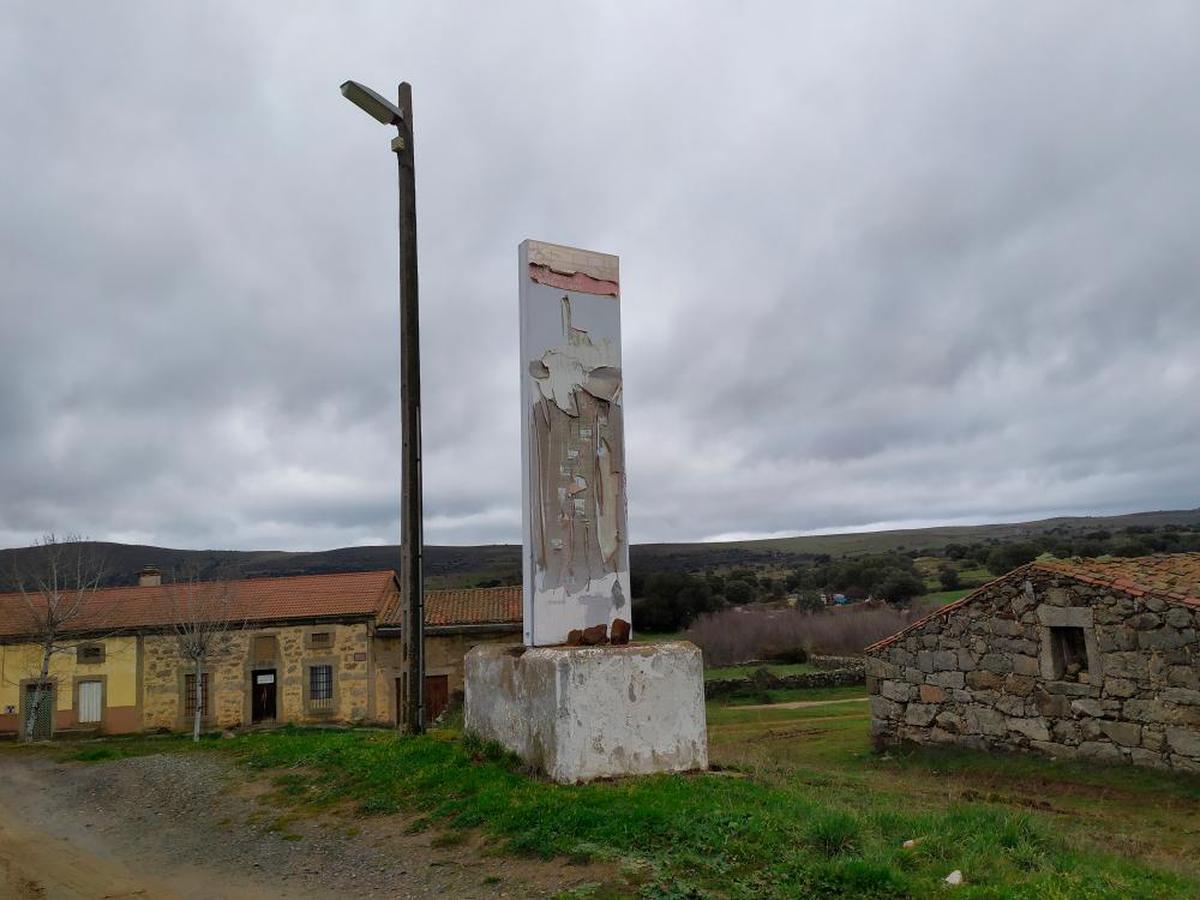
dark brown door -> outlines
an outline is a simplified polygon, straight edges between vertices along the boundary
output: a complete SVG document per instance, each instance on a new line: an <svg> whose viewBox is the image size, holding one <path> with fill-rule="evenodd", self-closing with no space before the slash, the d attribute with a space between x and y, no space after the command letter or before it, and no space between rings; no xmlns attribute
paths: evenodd
<svg viewBox="0 0 1200 900"><path fill-rule="evenodd" d="M426 723L432 723L447 707L449 698L448 687L448 675L425 676L425 713Z"/></svg>
<svg viewBox="0 0 1200 900"><path fill-rule="evenodd" d="M252 723L276 720L276 671L272 670L256 670L252 672Z"/></svg>
<svg viewBox="0 0 1200 900"><path fill-rule="evenodd" d="M404 676L395 678L396 708L396 716L395 720L397 727L403 725L405 714Z"/></svg>

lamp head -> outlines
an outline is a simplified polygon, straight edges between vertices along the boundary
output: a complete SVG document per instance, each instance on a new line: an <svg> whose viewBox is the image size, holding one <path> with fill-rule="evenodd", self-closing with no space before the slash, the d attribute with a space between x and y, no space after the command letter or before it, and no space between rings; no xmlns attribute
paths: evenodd
<svg viewBox="0 0 1200 900"><path fill-rule="evenodd" d="M361 109L383 124L388 125L400 125L403 121L403 114L398 107L371 89L357 82L349 80L340 85L340 90L343 95Z"/></svg>

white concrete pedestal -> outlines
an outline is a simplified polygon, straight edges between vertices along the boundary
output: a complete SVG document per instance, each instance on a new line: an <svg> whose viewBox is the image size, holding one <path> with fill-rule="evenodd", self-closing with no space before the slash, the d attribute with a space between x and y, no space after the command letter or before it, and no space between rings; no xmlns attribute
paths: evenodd
<svg viewBox="0 0 1200 900"><path fill-rule="evenodd" d="M538 647L479 645L467 654L465 664L465 729L483 738L495 740L556 781L570 783L602 777L706 769L708 762L702 659L699 648L687 641L588 647Z"/></svg>

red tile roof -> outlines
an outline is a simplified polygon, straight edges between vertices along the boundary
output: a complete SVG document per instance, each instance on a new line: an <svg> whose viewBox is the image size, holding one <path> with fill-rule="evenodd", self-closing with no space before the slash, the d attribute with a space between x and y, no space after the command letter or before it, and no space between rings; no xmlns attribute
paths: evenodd
<svg viewBox="0 0 1200 900"><path fill-rule="evenodd" d="M1200 552L1194 553L1164 554L1143 557L1100 560L1069 559L1040 562L1035 564L1038 568L1061 573L1091 584L1109 586L1135 596L1149 594L1195 606L1200 606Z"/></svg>
<svg viewBox="0 0 1200 900"><path fill-rule="evenodd" d="M523 619L523 602L521 585L489 588L434 590L425 592L425 622L427 627L498 624L519 625ZM402 625L399 608L395 608L382 618L381 624L394 627Z"/></svg>
<svg viewBox="0 0 1200 900"><path fill-rule="evenodd" d="M236 580L229 583L236 592L236 618L252 622L316 618L370 617L379 614L392 593L395 582L392 570ZM175 619L178 592L168 584L159 586L135 586L101 589L88 599L84 610L69 627L71 631L114 631L169 627ZM23 594L0 594L0 637L15 637L30 633L33 618ZM38 602L38 595L30 595L34 603Z"/></svg>
<svg viewBox="0 0 1200 900"><path fill-rule="evenodd" d="M1193 552L1128 558L1092 559L1077 558L1036 561L1020 567L982 586L956 601L936 610L893 635L866 648L866 653L887 647L908 633L939 617L944 617L983 594L996 585L1034 569L1064 575L1085 583L1108 587L1135 596L1153 595L1168 601L1200 608L1200 552Z"/></svg>

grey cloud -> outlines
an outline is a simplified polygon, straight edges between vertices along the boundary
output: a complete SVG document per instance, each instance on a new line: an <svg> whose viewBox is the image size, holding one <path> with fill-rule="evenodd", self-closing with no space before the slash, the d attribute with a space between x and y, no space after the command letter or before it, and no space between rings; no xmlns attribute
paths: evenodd
<svg viewBox="0 0 1200 900"><path fill-rule="evenodd" d="M0 100L0 305L0 545L28 542L46 528L183 546L312 548L395 540L398 481L395 175L385 131L340 100L335 86L349 76L385 89L402 77L415 83L421 262L427 539L458 544L520 539L515 245L527 235L621 253L632 538L674 540L899 522L1013 519L1044 514L1196 506L1198 272L1200 15L1192 4L1008 6L759 7L732 14L720 4L677 3L644 8L518 4L462 10L375 3L329 12L276 4L210 4L201 11L142 4L7 7L0 15L0 71L11 88Z"/></svg>

